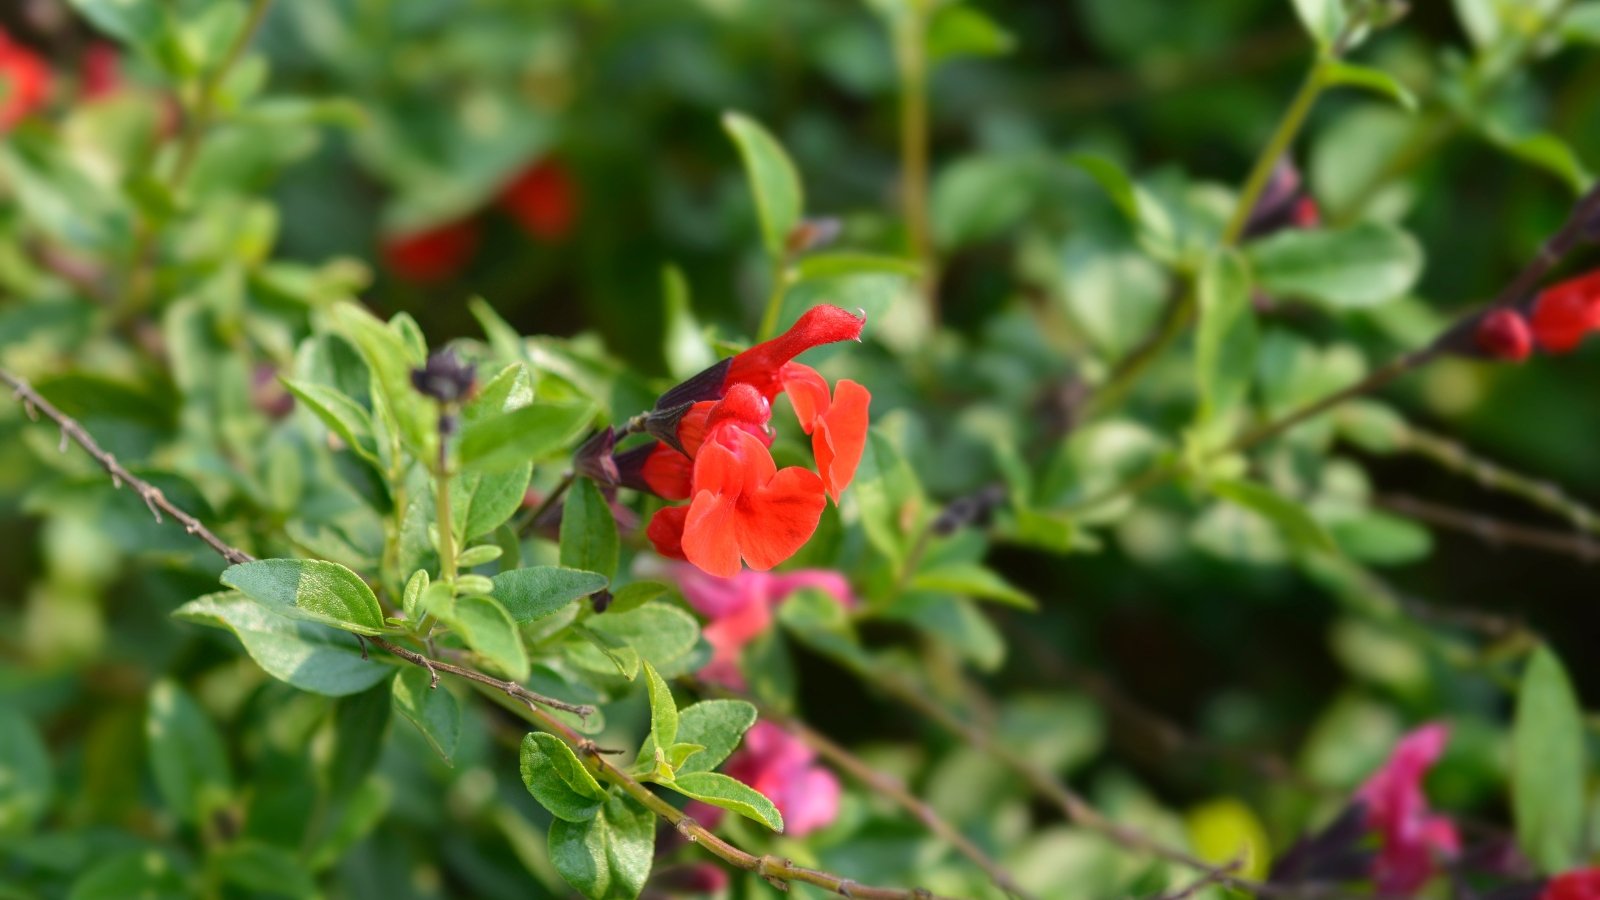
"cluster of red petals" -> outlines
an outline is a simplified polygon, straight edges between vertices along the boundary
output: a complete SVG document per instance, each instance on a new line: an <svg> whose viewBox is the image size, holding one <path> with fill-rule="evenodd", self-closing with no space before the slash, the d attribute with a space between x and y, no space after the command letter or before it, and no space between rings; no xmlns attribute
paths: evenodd
<svg viewBox="0 0 1600 900"><path fill-rule="evenodd" d="M44 60L27 48L13 41L4 31L0 29L0 131L8 130L44 105L50 89L51 72Z"/></svg>
<svg viewBox="0 0 1600 900"><path fill-rule="evenodd" d="M1493 309L1479 321L1475 334L1476 345L1490 358L1513 362L1522 362L1532 353L1534 338L1533 333L1527 321L1519 311L1509 308Z"/></svg>
<svg viewBox="0 0 1600 900"><path fill-rule="evenodd" d="M1380 834L1381 848L1372 873L1380 893L1411 896L1439 872L1438 857L1452 857L1460 853L1460 839L1453 822L1430 811L1421 781L1443 752L1448 739L1448 728L1435 722L1409 733L1397 744L1389 759L1356 794L1366 805L1367 826Z"/></svg>
<svg viewBox="0 0 1600 900"><path fill-rule="evenodd" d="M527 234L539 240L555 241L566 237L571 231L579 210L578 186L565 165L553 158L545 158L526 168L502 189L497 202L520 226Z"/></svg>
<svg viewBox="0 0 1600 900"><path fill-rule="evenodd" d="M1590 331L1600 330L1600 270L1558 283L1545 289L1536 299L1530 318L1531 332L1541 348L1550 353L1564 353L1573 350Z"/></svg>
<svg viewBox="0 0 1600 900"><path fill-rule="evenodd" d="M829 497L836 501L853 476L865 446L870 394L860 383L842 379L833 388L812 368L792 361L803 351L823 344L859 338L865 320L837 307L819 306L807 312L787 333L739 354L729 362L716 399L696 402L678 423L676 436L684 452L658 443L643 465L643 479L651 490L670 500L690 500L687 506L663 508L652 520L646 533L664 556L687 560L710 574L728 577L740 571L741 559L753 569L766 570L789 558L812 536ZM801 467L777 468L769 452L771 403L779 393L787 395L803 430L811 436L817 472Z"/></svg>
<svg viewBox="0 0 1600 900"><path fill-rule="evenodd" d="M479 243L478 224L468 219L433 228L396 235L384 240L381 249L385 264L399 277L418 284L433 284L449 279L461 271L471 259Z"/></svg>
<svg viewBox="0 0 1600 900"><path fill-rule="evenodd" d="M1600 900L1600 868L1586 868L1565 873L1549 881L1540 895L1538 900Z"/></svg>

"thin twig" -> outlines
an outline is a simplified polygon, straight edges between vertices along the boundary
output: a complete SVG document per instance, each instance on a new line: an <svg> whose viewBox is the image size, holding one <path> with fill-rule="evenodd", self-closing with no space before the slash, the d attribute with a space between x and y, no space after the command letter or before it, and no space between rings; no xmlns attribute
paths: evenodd
<svg viewBox="0 0 1600 900"><path fill-rule="evenodd" d="M1240 868L1241 860L1236 859L1228 863L1226 867L1211 873L1205 873L1199 878L1177 892L1164 895L1160 900L1187 900L1206 888L1210 886L1219 884L1219 874L1229 875Z"/></svg>
<svg viewBox="0 0 1600 900"><path fill-rule="evenodd" d="M1543 510L1564 518L1576 528L1592 534L1600 534L1600 513L1569 494L1559 485L1548 480L1522 474L1478 455L1461 442L1409 425L1398 449L1419 455L1451 471L1466 475L1485 488L1516 496Z"/></svg>
<svg viewBox="0 0 1600 900"><path fill-rule="evenodd" d="M467 680L497 697L505 697L512 707L542 728L561 737L581 753L586 766L675 827L689 842L698 844L733 866L751 871L775 884L794 882L807 883L842 896L872 900L941 900L930 892L920 888L902 889L871 887L834 874L797 865L789 860L749 854L710 832L603 757L607 752L542 707L546 706L584 716L595 711L589 706L571 704L536 694L515 683L492 677L479 671L437 660L369 634L365 640L405 661L428 670L436 683L439 671ZM232 564L254 561L251 555L226 543L197 519L166 499L158 489L128 471L100 446L81 425L45 399L24 380L0 368L0 381L8 385L31 418L41 412L60 427L64 437L78 444L110 474L116 487L127 486L144 498L159 522L163 511Z"/></svg>
<svg viewBox="0 0 1600 900"><path fill-rule="evenodd" d="M846 774L908 812L931 832L948 843L984 871L998 888L1022 900L1033 900L1033 895L1024 890L998 863L928 804L909 791L899 779L878 770L831 739L798 719L747 695L693 679L687 679L698 692L749 702L756 707L762 719L778 724Z"/></svg>
<svg viewBox="0 0 1600 900"><path fill-rule="evenodd" d="M1584 535L1565 533L1507 522L1468 510L1464 510L1405 495L1387 495L1377 498L1377 505L1405 517L1439 527L1472 535L1487 543L1497 546L1519 546L1573 557L1586 564L1593 564L1600 559L1600 543Z"/></svg>

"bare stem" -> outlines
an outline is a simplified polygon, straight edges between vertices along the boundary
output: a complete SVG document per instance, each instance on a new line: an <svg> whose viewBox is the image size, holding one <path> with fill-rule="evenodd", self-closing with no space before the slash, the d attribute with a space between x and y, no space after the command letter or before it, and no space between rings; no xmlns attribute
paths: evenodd
<svg viewBox="0 0 1600 900"><path fill-rule="evenodd" d="M1483 487L1518 497L1541 509L1563 518L1579 530L1592 534L1600 534L1600 513L1568 494L1559 484L1520 473L1478 455L1466 446L1447 437L1412 426L1408 428L1399 450L1419 455L1450 471L1468 476Z"/></svg>
<svg viewBox="0 0 1600 900"><path fill-rule="evenodd" d="M926 36L929 14L927 0L915 0L905 5L892 29L901 90L899 117L901 180L901 198L910 252L922 268L923 288L931 321L938 321L937 282L928 198L930 137Z"/></svg>
<svg viewBox="0 0 1600 900"><path fill-rule="evenodd" d="M693 680L692 685L702 693L743 700L757 707L761 718L778 724L859 783L907 811L932 833L945 841L984 871L997 887L1020 900L1033 900L1033 895L1027 892L993 859L932 807L909 791L900 780L878 770L826 736L797 719L749 696Z"/></svg>
<svg viewBox="0 0 1600 900"><path fill-rule="evenodd" d="M1600 560L1600 543L1584 535L1559 532L1504 521L1468 510L1463 510L1404 495L1391 495L1377 497L1377 505L1399 515L1439 527L1475 536L1486 543L1497 546L1519 546L1573 557L1589 565Z"/></svg>

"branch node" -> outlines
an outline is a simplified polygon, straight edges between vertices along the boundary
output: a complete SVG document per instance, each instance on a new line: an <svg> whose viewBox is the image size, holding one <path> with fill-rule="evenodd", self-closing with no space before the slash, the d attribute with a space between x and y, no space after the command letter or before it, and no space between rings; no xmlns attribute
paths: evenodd
<svg viewBox="0 0 1600 900"><path fill-rule="evenodd" d="M58 447L58 452L64 454L68 451L69 445L69 434L65 426L61 426ZM32 410L31 404L28 404L28 410ZM112 479L116 480L114 474Z"/></svg>
<svg viewBox="0 0 1600 900"><path fill-rule="evenodd" d="M158 489L146 484L139 492L156 522L160 524L163 520L158 504L165 498Z"/></svg>
<svg viewBox="0 0 1600 900"><path fill-rule="evenodd" d="M846 897L854 897L853 890L857 883L852 879L846 879L839 882L835 887L835 892L840 895Z"/></svg>
<svg viewBox="0 0 1600 900"><path fill-rule="evenodd" d="M686 815L681 815L674 824L675 829L688 841L692 843L698 842L698 835L694 832L701 827L693 817Z"/></svg>

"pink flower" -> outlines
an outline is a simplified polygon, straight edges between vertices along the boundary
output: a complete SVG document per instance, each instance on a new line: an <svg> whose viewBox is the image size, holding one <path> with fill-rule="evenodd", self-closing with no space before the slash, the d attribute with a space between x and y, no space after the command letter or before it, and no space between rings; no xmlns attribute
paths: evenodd
<svg viewBox="0 0 1600 900"><path fill-rule="evenodd" d="M675 564L671 570L690 606L710 620L703 630L703 634L714 650L712 659L699 673L705 680L738 689L744 688L744 680L738 666L741 650L771 627L773 608L799 590L818 589L830 595L847 608L855 606L855 598L845 577L835 571L810 569L777 574L747 569L727 578L708 574L693 565Z"/></svg>
<svg viewBox="0 0 1600 900"><path fill-rule="evenodd" d="M741 747L728 762L725 773L753 787L771 800L783 816L785 835L799 837L831 824L838 815L841 787L833 773L815 763L815 752L802 741L770 722L757 722L745 736ZM696 803L695 816L714 825L720 819L721 810Z"/></svg>
<svg viewBox="0 0 1600 900"><path fill-rule="evenodd" d="M1366 804L1367 825L1381 834L1382 846L1372 873L1381 893L1413 894L1437 872L1437 856L1453 857L1461 850L1455 826L1445 817L1431 813L1421 784L1426 774L1442 754L1449 737L1448 727L1435 722L1411 732L1397 744L1388 761L1358 790L1357 797Z"/></svg>

